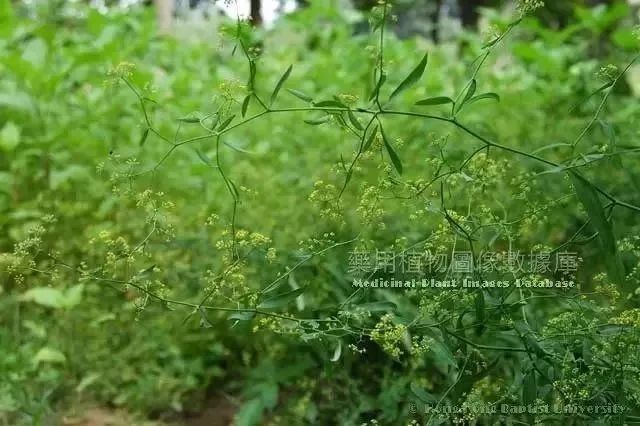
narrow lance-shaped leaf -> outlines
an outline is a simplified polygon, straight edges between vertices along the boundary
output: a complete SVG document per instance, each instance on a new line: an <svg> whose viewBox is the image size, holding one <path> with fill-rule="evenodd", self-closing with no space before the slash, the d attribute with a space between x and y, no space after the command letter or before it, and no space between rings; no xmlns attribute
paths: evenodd
<svg viewBox="0 0 640 426"><path fill-rule="evenodd" d="M217 168L217 166L215 166L207 156L198 149L195 149L196 153L202 162L208 166L215 168Z"/></svg>
<svg viewBox="0 0 640 426"><path fill-rule="evenodd" d="M338 344L331 359L332 362L337 362L339 359L341 355L342 351L342 342L338 340Z"/></svg>
<svg viewBox="0 0 640 426"><path fill-rule="evenodd" d="M438 399L432 394L425 391L422 386L415 382L410 383L410 389L413 394L421 401L428 404L437 403Z"/></svg>
<svg viewBox="0 0 640 426"><path fill-rule="evenodd" d="M454 102L451 98L444 96L438 96L440 97L435 97L424 99L419 101L414 105L424 106L441 105L446 104L450 104Z"/></svg>
<svg viewBox="0 0 640 426"><path fill-rule="evenodd" d="M289 77L292 70L293 65L290 65L285 72L281 77L277 83L271 96L270 101L271 105L276 99L278 94L282 87L284 83Z"/></svg>
<svg viewBox="0 0 640 426"><path fill-rule="evenodd" d="M485 316L485 301L484 294L481 289L476 295L475 301L474 306L475 304L475 311L478 324L476 325L475 330L477 335L481 335L484 330Z"/></svg>
<svg viewBox="0 0 640 426"><path fill-rule="evenodd" d="M391 93L390 99L392 99L400 93L408 88L412 85L419 81L425 71L428 60L428 52L416 67L395 90Z"/></svg>
<svg viewBox="0 0 640 426"><path fill-rule="evenodd" d="M306 289L305 287L301 287L279 295L275 296L264 301L258 305L258 309L269 309L281 307L286 305L294 300L303 293Z"/></svg>
<svg viewBox="0 0 640 426"><path fill-rule="evenodd" d="M298 90L290 89L286 89L287 91L299 99L300 99L307 102L312 102L313 98Z"/></svg>
<svg viewBox="0 0 640 426"><path fill-rule="evenodd" d="M249 60L250 75L247 86L249 91L253 92L255 88L255 79L257 71L256 65L254 61L253 60Z"/></svg>
<svg viewBox="0 0 640 426"><path fill-rule="evenodd" d="M314 107L323 108L329 108L333 107L338 108L345 108L347 107L343 103L336 100L327 100L325 101L320 101L316 103L314 103Z"/></svg>
<svg viewBox="0 0 640 426"><path fill-rule="evenodd" d="M382 76L381 77L377 79L376 84L372 92L369 97L369 101L371 101L377 97L379 93L381 88L384 84L386 81L386 74L382 74Z"/></svg>
<svg viewBox="0 0 640 426"><path fill-rule="evenodd" d="M585 209L592 223L598 232L598 240L604 259L606 269L610 279L615 283L619 284L623 284L625 276L624 268L620 259L617 254L616 242L610 221L607 218L598 196L596 189L587 181L575 171L570 171L571 176L578 198Z"/></svg>
<svg viewBox="0 0 640 426"><path fill-rule="evenodd" d="M376 124L373 129L369 135L363 147L363 152L366 152L371 146L375 138L377 133L378 127Z"/></svg>
<svg viewBox="0 0 640 426"><path fill-rule="evenodd" d="M244 99L242 104L241 113L242 118L244 118L246 115L250 102L252 96L253 95L249 94Z"/></svg>
<svg viewBox="0 0 640 426"><path fill-rule="evenodd" d="M475 93L477 87L477 83L475 79L472 79L468 87L464 97L462 101L458 104L456 108L456 112L460 110L473 96Z"/></svg>
<svg viewBox="0 0 640 426"><path fill-rule="evenodd" d="M227 128L233 120L235 118L235 114L229 117L221 123L217 130L220 132Z"/></svg>
<svg viewBox="0 0 640 426"><path fill-rule="evenodd" d="M498 102L500 101L500 99L499 95L493 92L489 92L481 94L471 97L466 103L467 105L484 99L494 100Z"/></svg>
<svg viewBox="0 0 640 426"><path fill-rule="evenodd" d="M380 127L380 131L382 136L385 147L388 153L392 163L397 172L401 175L403 171L403 167L400 159L395 151L389 142L386 136L382 127Z"/></svg>
<svg viewBox="0 0 640 426"><path fill-rule="evenodd" d="M143 133L139 142L139 146L143 147L148 137L150 130L149 128L146 128Z"/></svg>
<svg viewBox="0 0 640 426"><path fill-rule="evenodd" d="M330 118L329 116L325 116L318 119L305 119L304 122L311 125L319 125L328 122Z"/></svg>
<svg viewBox="0 0 640 426"><path fill-rule="evenodd" d="M179 122L191 124L198 123L202 122L201 121L201 119L197 117L185 117L177 119Z"/></svg>
<svg viewBox="0 0 640 426"><path fill-rule="evenodd" d="M348 112L348 116L351 123L356 129L361 131L364 130L364 129L361 123L360 123L355 115L352 110L349 110Z"/></svg>

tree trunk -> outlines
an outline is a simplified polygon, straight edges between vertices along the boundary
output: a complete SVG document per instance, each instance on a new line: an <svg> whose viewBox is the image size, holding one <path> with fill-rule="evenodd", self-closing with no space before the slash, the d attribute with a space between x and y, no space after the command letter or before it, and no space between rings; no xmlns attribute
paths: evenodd
<svg viewBox="0 0 640 426"><path fill-rule="evenodd" d="M461 21L464 27L469 28L475 28L477 24L479 16L478 10L478 6L483 6L484 1L473 1L463 0L458 2L459 4Z"/></svg>
<svg viewBox="0 0 640 426"><path fill-rule="evenodd" d="M156 11L157 18L158 30L160 34L167 34L171 32L172 23L173 17L172 18L173 8L173 0L154 0Z"/></svg>
<svg viewBox="0 0 640 426"><path fill-rule="evenodd" d="M262 24L261 5L261 0L251 0L250 5L250 11L251 21L254 26L259 26Z"/></svg>

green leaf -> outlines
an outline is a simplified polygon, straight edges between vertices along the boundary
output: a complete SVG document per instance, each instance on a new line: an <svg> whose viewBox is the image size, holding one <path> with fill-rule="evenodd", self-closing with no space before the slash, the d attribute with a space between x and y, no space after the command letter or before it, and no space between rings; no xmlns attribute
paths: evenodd
<svg viewBox="0 0 640 426"><path fill-rule="evenodd" d="M46 363L63 364L67 361L65 355L61 352L55 349L45 347L40 349L33 358L33 362L37 365L41 363Z"/></svg>
<svg viewBox="0 0 640 426"><path fill-rule="evenodd" d="M272 94L270 99L270 103L273 104L276 99L278 94L282 87L284 83L289 77L292 70L293 65L290 65L277 83Z"/></svg>
<svg viewBox="0 0 640 426"><path fill-rule="evenodd" d="M485 299L484 294L481 289L476 295L475 300L475 312L478 325L476 325L475 329L478 336L484 330L485 314Z"/></svg>
<svg viewBox="0 0 640 426"><path fill-rule="evenodd" d="M472 98L475 93L477 87L477 83L475 79L472 79L468 87L465 95L463 99L460 103L456 108L456 112L460 111L465 104Z"/></svg>
<svg viewBox="0 0 640 426"><path fill-rule="evenodd" d="M234 420L234 424L237 426L256 426L262 423L261 421L263 417L263 412L265 408L263 403L261 399L257 398L250 400L242 405L235 415Z"/></svg>
<svg viewBox="0 0 640 426"><path fill-rule="evenodd" d="M42 39L38 38L34 38L29 41L22 48L22 59L30 63L35 69L39 69L44 67L46 61L47 53L47 45Z"/></svg>
<svg viewBox="0 0 640 426"><path fill-rule="evenodd" d="M366 152L371 146L376 136L378 128L378 125L375 125L373 129L370 133L363 147L363 152Z"/></svg>
<svg viewBox="0 0 640 426"><path fill-rule="evenodd" d="M438 399L432 394L427 392L419 385L415 382L410 383L410 389L413 394L422 402L428 404L437 403Z"/></svg>
<svg viewBox="0 0 640 426"><path fill-rule="evenodd" d="M369 101L371 101L376 98L379 94L381 88L384 84L386 81L386 75L384 74L383 73L382 77L377 80L376 85L373 90L369 97Z"/></svg>
<svg viewBox="0 0 640 426"><path fill-rule="evenodd" d="M477 101L487 99L494 100L498 102L500 101L500 99L499 95L493 92L488 92L478 95L474 96L467 101L466 103L467 105Z"/></svg>
<svg viewBox="0 0 640 426"><path fill-rule="evenodd" d="M385 147L388 153L392 163L396 171L401 175L403 171L403 167L400 159L389 142L386 136L382 127L380 127L381 134L384 142Z"/></svg>
<svg viewBox="0 0 640 426"><path fill-rule="evenodd" d="M325 116L318 119L305 119L304 122L311 125L319 125L328 122L330 118L329 116Z"/></svg>
<svg viewBox="0 0 640 426"><path fill-rule="evenodd" d="M143 133L141 137L139 142L139 146L144 146L148 137L150 130L149 128L146 128Z"/></svg>
<svg viewBox="0 0 640 426"><path fill-rule="evenodd" d="M450 104L454 102L451 98L444 96L438 96L440 97L435 97L424 99L419 101L414 105L425 106L430 106L437 105Z"/></svg>
<svg viewBox="0 0 640 426"><path fill-rule="evenodd" d="M341 355L342 351L342 341L338 341L338 344L331 359L331 362L337 362L339 359Z"/></svg>
<svg viewBox="0 0 640 426"><path fill-rule="evenodd" d="M60 289L48 287L38 287L30 289L20 296L20 301L26 301L33 302L40 305L53 308L60 308L64 306L64 295Z"/></svg>
<svg viewBox="0 0 640 426"><path fill-rule="evenodd" d="M246 115L252 95L250 94L244 98L241 109L241 115L243 119Z"/></svg>
<svg viewBox="0 0 640 426"><path fill-rule="evenodd" d="M343 103L335 100L328 100L326 101L321 101L313 104L314 107L322 108L333 107L342 109L343 108L348 108Z"/></svg>
<svg viewBox="0 0 640 426"><path fill-rule="evenodd" d="M257 71L256 65L254 61L250 60L249 62L250 74L247 86L249 91L253 92L255 88L255 79Z"/></svg>
<svg viewBox="0 0 640 426"><path fill-rule="evenodd" d="M610 279L615 283L622 285L625 279L624 267L617 253L617 247L611 224L607 218L598 196L596 189L585 179L576 172L572 170L570 173L578 198L585 209L592 223L598 232L598 240L604 259L605 266Z"/></svg>
<svg viewBox="0 0 640 426"><path fill-rule="evenodd" d="M408 88L412 85L419 81L425 71L428 60L428 52L416 67L405 79L392 93L390 97L390 101L392 99L400 93Z"/></svg>
<svg viewBox="0 0 640 426"><path fill-rule="evenodd" d="M365 129L363 128L362 124L359 121L355 115L352 110L349 110L347 114L348 114L348 117L351 123L356 129L361 131Z"/></svg>
<svg viewBox="0 0 640 426"><path fill-rule="evenodd" d="M20 129L17 125L10 121L9 120L2 128L0 132L0 150L13 151L20 142L21 137L21 133Z"/></svg>
<svg viewBox="0 0 640 426"><path fill-rule="evenodd" d="M442 372L446 372L447 368L457 368L457 363L455 357L448 346L443 342L436 338L432 341L432 345L430 348L435 363L441 367Z"/></svg>
<svg viewBox="0 0 640 426"><path fill-rule="evenodd" d="M234 119L236 115L232 115L223 121L219 126L217 130L219 132L220 132L227 128Z"/></svg>
<svg viewBox="0 0 640 426"><path fill-rule="evenodd" d="M230 315L229 315L228 319L230 320L243 321L248 321L254 318L255 316L255 312L247 311L243 312L236 312Z"/></svg>
<svg viewBox="0 0 640 426"><path fill-rule="evenodd" d="M300 99L307 102L311 102L313 101L312 97L309 96L300 91L292 89L287 89L287 91L299 99Z"/></svg>
<svg viewBox="0 0 640 426"><path fill-rule="evenodd" d="M200 322L199 324L200 328L211 328L214 326L213 325L207 317L204 308L200 307L199 310L200 318Z"/></svg>
<svg viewBox="0 0 640 426"><path fill-rule="evenodd" d="M82 300L82 296L84 289L84 284L81 283L73 286L67 289L64 294L63 299L63 303L66 308L71 308L79 305Z"/></svg>
<svg viewBox="0 0 640 426"><path fill-rule="evenodd" d="M536 373L533 369L528 372L524 378L522 390L522 396L523 404L526 405L534 404L537 398L537 386Z"/></svg>
<svg viewBox="0 0 640 426"><path fill-rule="evenodd" d="M213 162L203 153L198 149L195 149L195 151L198 156L202 162L208 166L215 168L217 168L217 166L213 164Z"/></svg>
<svg viewBox="0 0 640 426"><path fill-rule="evenodd" d="M275 296L268 299L264 301L257 306L260 309L269 309L278 308L286 305L294 300L303 293L306 289L306 287L302 287Z"/></svg>
<svg viewBox="0 0 640 426"><path fill-rule="evenodd" d="M201 122L201 119L197 117L184 117L182 118L178 118L178 120L177 121L190 124L199 123Z"/></svg>

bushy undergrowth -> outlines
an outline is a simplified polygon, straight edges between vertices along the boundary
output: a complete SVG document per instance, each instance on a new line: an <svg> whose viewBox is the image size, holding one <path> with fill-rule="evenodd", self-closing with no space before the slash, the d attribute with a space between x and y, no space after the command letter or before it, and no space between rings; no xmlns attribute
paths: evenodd
<svg viewBox="0 0 640 426"><path fill-rule="evenodd" d="M46 9L28 19L4 3L0 44L0 261L2 284L0 409L4 423L48 421L59 408L78 400L90 400L152 415L196 410L211 389L234 395L238 402L237 424L441 424L444 417L426 412L425 407L467 407L448 420L567 422L573 420L634 421L640 400L638 280L640 192L637 89L633 61L640 44L631 29L627 6L578 10L576 23L559 32L545 29L530 14L540 3L524 1L512 15L487 14L493 25L487 34L464 33L460 40L434 45L420 38L400 41L383 28L394 11L382 4L371 12L372 34L356 36L334 2L321 2L287 17L269 32L252 30L245 22L227 22L212 39L197 42L155 37L151 12L140 10L108 14L73 6L77 14L52 14ZM361 283L375 280L487 281L496 284L486 288L385 288ZM540 412L481 415L472 406L605 407L571 416ZM445 257L457 263L437 269L432 261ZM553 281L566 288L514 284ZM605 27L610 35L603 41L596 37Z"/></svg>

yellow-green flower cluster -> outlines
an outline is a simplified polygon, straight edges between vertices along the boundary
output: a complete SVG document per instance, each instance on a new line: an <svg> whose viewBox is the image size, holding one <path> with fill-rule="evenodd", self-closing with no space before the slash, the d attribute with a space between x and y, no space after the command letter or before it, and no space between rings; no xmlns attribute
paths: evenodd
<svg viewBox="0 0 640 426"><path fill-rule="evenodd" d="M376 325L371 334L371 338L382 347L383 350L390 356L397 359L403 352L401 347L407 335L407 329L405 325L399 324L395 324L391 315L389 314L385 314Z"/></svg>

